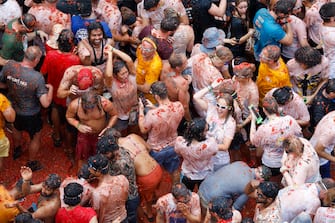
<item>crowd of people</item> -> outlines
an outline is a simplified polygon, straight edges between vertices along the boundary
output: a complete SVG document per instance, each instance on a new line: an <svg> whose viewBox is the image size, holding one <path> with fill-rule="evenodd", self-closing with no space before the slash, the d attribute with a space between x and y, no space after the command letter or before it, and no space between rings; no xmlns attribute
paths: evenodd
<svg viewBox="0 0 335 223"><path fill-rule="evenodd" d="M29 134L28 161L20 170L21 177L12 189L0 184L0 223L12 222L23 223L39 222L124 223L149 222L211 223L218 222L320 223L335 222L335 183L331 171L331 163L335 161L334 149L335 140L335 3L331 0L90 0L24 0L0 0L0 171L6 172L6 159L11 153L13 160L22 159L23 147L23 131ZM57 172L50 173L42 183L33 183L33 172L43 169L39 156L44 115L52 127L53 147L61 147L78 175L62 179ZM253 219L243 215L243 210L249 198L256 202ZM39 193L38 200L27 209L21 202L27 195ZM169 178L172 183L164 194L156 193L165 182L163 178Z"/></svg>

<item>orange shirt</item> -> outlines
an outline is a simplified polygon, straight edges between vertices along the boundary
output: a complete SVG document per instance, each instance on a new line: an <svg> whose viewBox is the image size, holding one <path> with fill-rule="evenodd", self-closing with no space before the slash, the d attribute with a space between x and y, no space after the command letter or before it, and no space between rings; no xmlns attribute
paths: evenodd
<svg viewBox="0 0 335 223"><path fill-rule="evenodd" d="M8 191L4 186L0 185L0 222L10 222L14 221L15 216L19 214L20 213L18 209L16 208L6 208L5 205L7 203L11 203L15 201L10 195Z"/></svg>

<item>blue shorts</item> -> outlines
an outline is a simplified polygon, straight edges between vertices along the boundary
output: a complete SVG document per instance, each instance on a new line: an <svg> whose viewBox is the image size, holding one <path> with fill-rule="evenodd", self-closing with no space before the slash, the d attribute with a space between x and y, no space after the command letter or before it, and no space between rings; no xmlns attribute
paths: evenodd
<svg viewBox="0 0 335 223"><path fill-rule="evenodd" d="M170 173L174 172L179 167L180 163L180 159L178 155L175 151L173 146L168 146L164 148L161 151L157 152L153 150L150 151L150 155L166 170Z"/></svg>

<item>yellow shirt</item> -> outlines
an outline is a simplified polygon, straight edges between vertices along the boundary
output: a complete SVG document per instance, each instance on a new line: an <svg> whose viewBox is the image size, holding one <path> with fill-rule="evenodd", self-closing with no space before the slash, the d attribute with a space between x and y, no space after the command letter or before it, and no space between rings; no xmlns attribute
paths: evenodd
<svg viewBox="0 0 335 223"><path fill-rule="evenodd" d="M0 185L0 221L1 223L5 223L14 221L15 216L19 214L20 213L18 209L16 208L6 208L4 205L7 203L11 203L15 201L10 195L8 191L4 186Z"/></svg>
<svg viewBox="0 0 335 223"><path fill-rule="evenodd" d="M265 96L265 94L269 91L274 88L278 88L286 86L290 86L291 87L292 85L290 81L289 72L284 62L281 57L279 60L280 65L279 68L275 69L271 69L268 65L264 63L260 63L258 75L256 83L258 87L259 92L259 96L260 106L262 103L262 101Z"/></svg>
<svg viewBox="0 0 335 223"><path fill-rule="evenodd" d="M138 47L136 54L138 63L136 69L136 83L140 85L142 85L146 83L151 85L153 83L159 80L160 74L163 66L162 61L157 52L155 52L155 54L153 58L152 59L147 61L143 59L143 57L141 53L140 47ZM145 97L155 104L156 102L154 98L151 94L147 93L144 93Z"/></svg>
<svg viewBox="0 0 335 223"><path fill-rule="evenodd" d="M0 94L0 111L1 113L5 111L10 105L10 101L2 94ZM4 129L5 121L3 115L0 115L0 138L3 138L5 135Z"/></svg>

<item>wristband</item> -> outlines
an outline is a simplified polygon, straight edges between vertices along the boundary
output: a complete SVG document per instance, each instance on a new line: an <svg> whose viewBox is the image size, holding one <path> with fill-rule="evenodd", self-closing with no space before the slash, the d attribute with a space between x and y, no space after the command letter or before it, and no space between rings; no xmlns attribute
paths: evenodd
<svg viewBox="0 0 335 223"><path fill-rule="evenodd" d="M207 85L208 91L212 92L213 88L210 84L208 87Z"/></svg>
<svg viewBox="0 0 335 223"><path fill-rule="evenodd" d="M76 127L78 129L80 127L80 123L79 121Z"/></svg>

